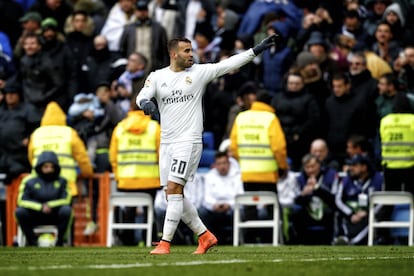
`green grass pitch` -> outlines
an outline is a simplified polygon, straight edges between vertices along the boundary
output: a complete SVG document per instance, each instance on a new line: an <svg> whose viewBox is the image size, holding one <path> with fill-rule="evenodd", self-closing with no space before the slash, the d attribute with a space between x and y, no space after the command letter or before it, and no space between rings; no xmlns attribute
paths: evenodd
<svg viewBox="0 0 414 276"><path fill-rule="evenodd" d="M4 247L0 248L0 275L77 275L81 276L98 275L138 275L142 276L151 275L185 276L190 275L202 276L207 275L221 276L268 275L304 275L308 276L317 275L351 275L355 276L384 275L414 275L414 247L402 246L282 246L275 247L267 246L217 246L204 255L191 255L196 246L172 246L170 255L154 256L149 254L150 248L130 247L123 247L103 248L99 247L29 248L22 248Z"/></svg>

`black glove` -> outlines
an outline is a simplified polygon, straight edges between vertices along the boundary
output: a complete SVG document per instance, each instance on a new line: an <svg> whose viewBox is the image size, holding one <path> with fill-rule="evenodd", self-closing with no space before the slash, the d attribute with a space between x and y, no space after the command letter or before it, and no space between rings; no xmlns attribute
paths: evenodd
<svg viewBox="0 0 414 276"><path fill-rule="evenodd" d="M253 48L254 53L256 56L263 52L265 50L272 46L276 45L276 40L278 36L277 34L272 34L274 35L269 36L264 39L258 44Z"/></svg>
<svg viewBox="0 0 414 276"><path fill-rule="evenodd" d="M144 99L140 101L140 105L142 110L143 110L146 115L150 115L153 116L157 114L158 112L156 105L151 101L147 99Z"/></svg>

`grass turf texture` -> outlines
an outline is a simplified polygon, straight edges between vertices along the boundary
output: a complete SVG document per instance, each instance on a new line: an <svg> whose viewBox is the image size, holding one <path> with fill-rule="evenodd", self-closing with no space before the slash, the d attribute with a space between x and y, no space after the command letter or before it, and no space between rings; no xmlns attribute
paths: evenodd
<svg viewBox="0 0 414 276"><path fill-rule="evenodd" d="M355 276L360 275L414 275L414 247L400 246L376 246L372 247L358 246L283 246L276 247L264 246L243 246L239 247L223 246L217 246L204 255L191 255L196 246L172 246L170 255L164 255L154 256L149 254L149 248L127 247L99 248L70 247L60 248L10 248L4 247L0 249L0 275L78 275L82 276L95 275L138 275L177 276L196 275L200 276L209 275L219 276L268 275L351 275Z"/></svg>

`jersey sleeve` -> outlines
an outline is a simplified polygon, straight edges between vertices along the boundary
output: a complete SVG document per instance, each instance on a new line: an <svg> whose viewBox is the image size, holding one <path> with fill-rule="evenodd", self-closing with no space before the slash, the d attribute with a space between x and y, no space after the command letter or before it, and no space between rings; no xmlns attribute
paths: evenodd
<svg viewBox="0 0 414 276"><path fill-rule="evenodd" d="M209 78L209 82L210 81L218 77L228 73L239 68L253 60L255 56L253 51L254 50L250 49L240 53L232 56L217 63L207 64L206 65L210 74L208 74Z"/></svg>
<svg viewBox="0 0 414 276"><path fill-rule="evenodd" d="M141 109L140 102L141 100L146 99L150 100L151 98L155 97L156 87L156 73L152 71L145 81L143 88L140 90L136 98L136 103Z"/></svg>

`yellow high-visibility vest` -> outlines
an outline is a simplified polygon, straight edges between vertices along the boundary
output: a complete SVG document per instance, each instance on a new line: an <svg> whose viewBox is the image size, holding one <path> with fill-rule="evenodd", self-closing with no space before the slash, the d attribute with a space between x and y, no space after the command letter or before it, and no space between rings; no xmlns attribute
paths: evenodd
<svg viewBox="0 0 414 276"><path fill-rule="evenodd" d="M242 112L236 117L237 135L237 144L240 166L242 172L255 172L259 173L266 172L272 172L277 171L278 165L270 146L269 134L268 133L270 124L275 117L275 115L269 112L247 110L247 111Z"/></svg>
<svg viewBox="0 0 414 276"><path fill-rule="evenodd" d="M118 140L117 167L117 178L159 178L159 169L157 157L156 133L157 127L157 122L151 120L148 124L146 131L138 135L129 132L120 125L119 124L115 134Z"/></svg>
<svg viewBox="0 0 414 276"><path fill-rule="evenodd" d="M414 167L414 114L409 114L391 113L381 119L380 126L381 146L382 160L382 164L388 168L395 169Z"/></svg>
<svg viewBox="0 0 414 276"><path fill-rule="evenodd" d="M73 157L72 152L71 138L72 136L72 129L67 126L42 126L34 131L31 138L34 152L32 164L34 169L38 156L44 151L53 151L57 155L61 171L60 176L66 179L69 183L71 194L73 195L77 194L76 179L77 181L77 164Z"/></svg>

